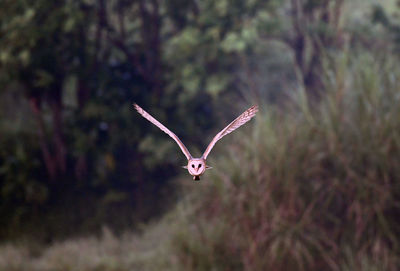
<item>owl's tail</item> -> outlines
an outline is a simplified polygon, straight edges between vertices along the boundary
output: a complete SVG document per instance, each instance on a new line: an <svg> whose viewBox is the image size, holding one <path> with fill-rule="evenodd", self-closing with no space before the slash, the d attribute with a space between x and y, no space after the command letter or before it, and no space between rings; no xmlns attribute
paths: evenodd
<svg viewBox="0 0 400 271"><path fill-rule="evenodd" d="M196 181L200 181L200 177L198 176L193 176L193 180Z"/></svg>

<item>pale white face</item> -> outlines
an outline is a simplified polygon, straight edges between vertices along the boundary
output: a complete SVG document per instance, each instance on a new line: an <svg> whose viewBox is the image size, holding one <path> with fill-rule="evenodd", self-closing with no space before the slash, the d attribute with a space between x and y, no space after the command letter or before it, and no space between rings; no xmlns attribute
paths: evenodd
<svg viewBox="0 0 400 271"><path fill-rule="evenodd" d="M204 160L202 159L193 159L188 162L187 168L190 174L194 176L202 175L205 171L206 169L206 165Z"/></svg>

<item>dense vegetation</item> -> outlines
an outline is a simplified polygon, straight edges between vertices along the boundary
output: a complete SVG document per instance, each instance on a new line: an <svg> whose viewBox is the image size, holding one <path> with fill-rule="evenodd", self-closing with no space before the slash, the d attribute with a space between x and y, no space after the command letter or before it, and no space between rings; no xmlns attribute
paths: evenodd
<svg viewBox="0 0 400 271"><path fill-rule="evenodd" d="M25 242L0 246L0 270L80 270L398 270L400 266L400 107L399 24L394 1L382 1L380 6L374 6L368 1L312 0L220 1L68 0L59 1L41 0L32 2L5 0L0 3L0 135L0 238L18 240L35 238L45 242ZM256 119L219 143L210 157L209 164L214 167L200 183L193 183L178 167L186 162L173 141L136 114L132 108L132 102L137 102L177 133L193 153L199 154L216 131L255 101L261 106ZM142 227L142 223L167 212L150 227ZM144 235L125 233L127 228L143 231ZM72 236L73 240L59 240Z"/></svg>
<svg viewBox="0 0 400 271"><path fill-rule="evenodd" d="M253 132L241 135L252 140L236 140L228 155L230 159L216 159L218 170L214 174L210 185L201 187L187 202L190 207L182 207L185 213L174 239L174 243L183 270L284 270L397 270L400 266L400 224L398 218L400 214L400 155L400 113L398 89L400 77L400 68L389 59L379 62L368 57L356 56L339 71L344 77L334 77L331 88L316 108L311 108L303 97L297 96L296 108L290 113L267 109L257 120ZM343 86L344 80L349 85Z"/></svg>

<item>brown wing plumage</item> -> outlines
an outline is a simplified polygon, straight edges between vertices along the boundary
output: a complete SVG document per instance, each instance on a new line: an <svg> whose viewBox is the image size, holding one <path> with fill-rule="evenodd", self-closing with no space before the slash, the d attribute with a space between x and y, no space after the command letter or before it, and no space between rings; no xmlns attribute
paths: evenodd
<svg viewBox="0 0 400 271"><path fill-rule="evenodd" d="M148 113L139 106L137 104L133 104L133 105L138 112L140 114L149 121L155 125L160 129L167 134L176 141L182 151L188 160L190 160L192 157L190 153L186 147L176 135L166 127L158 121Z"/></svg>
<svg viewBox="0 0 400 271"><path fill-rule="evenodd" d="M258 107L259 106L255 105L248 109L244 112L227 126L215 136L208 146L203 155L202 158L207 159L207 157L212 149L216 143L218 141L223 137L228 134L232 132L252 119L258 111Z"/></svg>

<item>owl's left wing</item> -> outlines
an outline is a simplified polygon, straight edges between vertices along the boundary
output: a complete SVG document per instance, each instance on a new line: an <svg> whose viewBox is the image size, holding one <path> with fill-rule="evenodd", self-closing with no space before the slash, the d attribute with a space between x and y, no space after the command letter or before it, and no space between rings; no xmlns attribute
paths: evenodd
<svg viewBox="0 0 400 271"><path fill-rule="evenodd" d="M244 112L227 126L215 136L208 146L204 153L202 157L203 159L207 159L207 157L216 143L218 141L223 137L228 134L232 132L252 119L258 111L258 107L259 106L255 105L248 109Z"/></svg>
<svg viewBox="0 0 400 271"><path fill-rule="evenodd" d="M190 153L186 147L179 138L175 134L162 124L153 117L139 106L137 104L133 104L135 108L142 116L155 125L160 129L167 134L173 139L174 139L188 160L190 160L192 157Z"/></svg>

